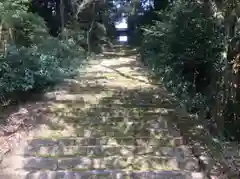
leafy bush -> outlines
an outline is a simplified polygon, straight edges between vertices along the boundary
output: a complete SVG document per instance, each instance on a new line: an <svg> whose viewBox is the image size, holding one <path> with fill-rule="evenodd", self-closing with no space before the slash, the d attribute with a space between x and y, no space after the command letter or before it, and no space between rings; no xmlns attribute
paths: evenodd
<svg viewBox="0 0 240 179"><path fill-rule="evenodd" d="M49 84L55 83L64 78L74 75L78 67L80 67L81 61L85 59L83 50L77 46L75 41L70 37L67 39L62 41L49 35L45 22L41 17L36 14L27 12L27 9L22 0L18 0L9 4L6 0L1 7L4 13L1 14L0 19L2 23L1 26L2 38L5 43L4 52L0 57L0 97L5 96L11 97L12 94L20 92L26 92L30 90L38 88L42 89ZM17 12L11 10L12 6L16 6Z"/></svg>
<svg viewBox="0 0 240 179"><path fill-rule="evenodd" d="M39 16L32 13L22 12L18 14L18 16L13 15L12 17L8 19L8 22L10 22L12 27L14 30L14 38L13 36L16 45L21 46L31 46L31 44L36 44L40 43L46 39L49 36L48 31L48 30L43 19Z"/></svg>
<svg viewBox="0 0 240 179"><path fill-rule="evenodd" d="M8 52L6 56L0 59L0 92L3 94L7 94L16 92L27 91L36 88L42 88L46 85L50 83L55 83L65 77L72 75L77 71L76 67L80 65L80 60L83 59L82 53L72 49L77 49L73 45L58 41L57 39L49 38L43 43L37 46L27 47L23 47L9 46Z"/></svg>

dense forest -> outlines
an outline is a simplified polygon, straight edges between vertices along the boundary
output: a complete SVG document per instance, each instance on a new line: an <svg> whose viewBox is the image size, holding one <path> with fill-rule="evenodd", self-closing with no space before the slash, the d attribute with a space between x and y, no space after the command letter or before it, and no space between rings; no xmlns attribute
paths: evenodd
<svg viewBox="0 0 240 179"><path fill-rule="evenodd" d="M210 135L217 139L239 141L240 127L240 80L239 71L240 67L239 54L240 50L239 25L240 5L240 1L224 0L209 1L207 0L193 1L177 0L143 1L132 1L130 10L124 11L128 16L130 43L131 45L139 47L140 59L151 69L154 74L154 78L163 82L168 89L181 101L181 106L186 108L188 112L193 115L194 120L198 121L200 125L207 129Z"/></svg>
<svg viewBox="0 0 240 179"><path fill-rule="evenodd" d="M6 101L10 98L16 96L21 92L25 92L37 89L43 89L47 85L57 82L65 77L74 75L76 71L76 66L79 66L85 60L87 55L92 52L101 52L102 44L109 44L105 24L111 27L111 23L107 19L107 13L106 3L90 1L83 2L79 1L74 2L59 0L43 0L39 1L31 0L21 0L13 1L5 0L0 2L0 43L1 54L0 57L0 94L2 102Z"/></svg>
<svg viewBox="0 0 240 179"><path fill-rule="evenodd" d="M201 0L197 1L175 0L114 0L78 0L74 1L66 0L1 0L0 5L0 48L1 52L0 59L0 92L1 102L4 103L9 99L16 97L20 92L27 92L37 89L42 89L49 85L53 84L66 77L74 76L76 72L76 66L80 66L93 53L101 53L106 45L111 46L116 37L114 23L124 15L128 20L128 28L129 44L137 48L141 59L152 71L156 80L160 80L181 101L181 105L203 126L213 137L236 141L240 140L240 56L240 41L239 30L240 2L236 0Z"/></svg>
<svg viewBox="0 0 240 179"><path fill-rule="evenodd" d="M240 90L239 86L240 82L239 39L239 20L240 10L239 1L224 0L216 1L191 1L177 0L175 1L156 1L154 9L146 12L139 20L139 28L142 35L141 47L140 48L142 60L154 71L157 77L160 77L168 89L172 91L182 102L189 112L196 116L196 120L207 129L212 136L223 139L240 141Z"/></svg>

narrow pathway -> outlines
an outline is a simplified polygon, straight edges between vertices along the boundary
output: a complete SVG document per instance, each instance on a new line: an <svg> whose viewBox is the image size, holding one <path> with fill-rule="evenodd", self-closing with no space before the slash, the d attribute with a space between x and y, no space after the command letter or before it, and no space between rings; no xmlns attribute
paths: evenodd
<svg viewBox="0 0 240 179"><path fill-rule="evenodd" d="M105 58L100 61L96 61L83 70L79 72L79 76L74 80L66 80L64 84L58 88L61 92L55 95L48 110L48 120L43 123L35 130L22 143L12 155L5 160L5 173L0 174L0 179L94 179L124 179L131 178L138 179L142 178L150 179L154 178L158 179L169 178L179 179L192 178L190 172L196 170L198 166L197 162L183 143L181 136L175 127L168 122L175 107L168 96L165 90L150 84L147 77L147 73L136 60L134 56L133 57Z"/></svg>

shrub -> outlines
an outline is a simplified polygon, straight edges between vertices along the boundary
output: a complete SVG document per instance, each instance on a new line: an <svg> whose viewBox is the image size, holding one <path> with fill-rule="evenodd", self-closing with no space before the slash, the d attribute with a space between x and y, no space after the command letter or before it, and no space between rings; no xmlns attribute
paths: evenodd
<svg viewBox="0 0 240 179"><path fill-rule="evenodd" d="M21 47L11 46L8 48L8 52L5 57L1 57L0 62L0 92L5 95L17 92L26 91L36 88L42 88L46 85L50 83L55 83L64 78L69 76L74 75L77 69L76 67L80 65L80 61L84 59L81 51L77 51L73 45L62 42L57 39L50 38L45 41L37 46L25 47Z"/></svg>
<svg viewBox="0 0 240 179"><path fill-rule="evenodd" d="M70 37L66 40L61 40L50 36L44 20L36 14L26 12L26 9L23 10L20 8L19 12L15 14L7 9L8 6L4 6L6 13L2 16L1 16L3 28L2 30L5 34L4 39L7 43L4 52L0 57L0 95L11 97L12 94L20 92L26 92L33 89L42 89L49 84L55 83L64 78L74 75L78 67L80 67L81 62L85 59L83 50L77 46L75 41Z"/></svg>

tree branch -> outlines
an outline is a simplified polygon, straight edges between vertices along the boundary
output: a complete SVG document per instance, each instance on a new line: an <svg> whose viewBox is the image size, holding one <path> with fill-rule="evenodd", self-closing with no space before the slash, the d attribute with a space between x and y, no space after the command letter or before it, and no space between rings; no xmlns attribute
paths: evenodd
<svg viewBox="0 0 240 179"><path fill-rule="evenodd" d="M78 18L79 13L80 13L96 1L94 0L83 0L83 2L78 6L77 11L75 15L76 18Z"/></svg>

